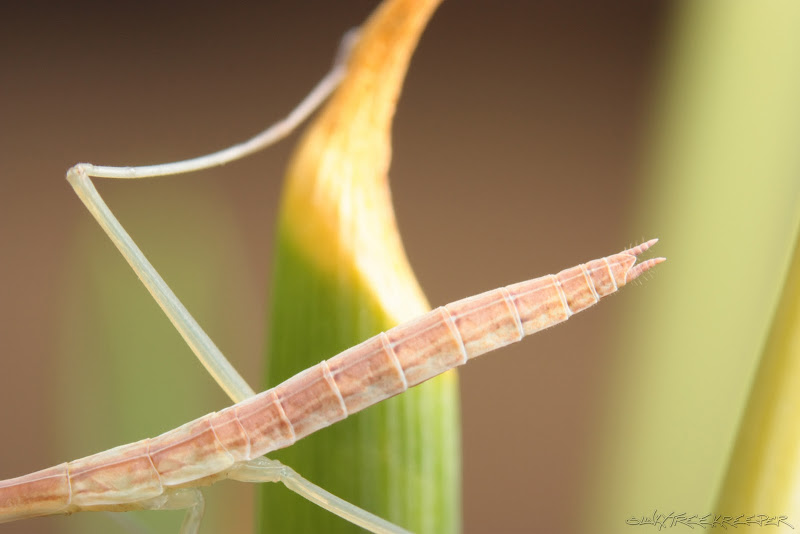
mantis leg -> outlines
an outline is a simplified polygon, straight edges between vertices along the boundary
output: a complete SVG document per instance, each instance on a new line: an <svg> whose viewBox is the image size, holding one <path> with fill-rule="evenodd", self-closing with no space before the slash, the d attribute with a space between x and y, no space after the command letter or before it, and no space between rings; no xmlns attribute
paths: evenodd
<svg viewBox="0 0 800 534"><path fill-rule="evenodd" d="M339 498L300 476L296 471L278 461L263 457L259 457L250 461L239 464L226 474L229 479L245 482L281 482L289 489L297 493L306 499L356 525L377 534L410 534L408 531Z"/></svg>
<svg viewBox="0 0 800 534"><path fill-rule="evenodd" d="M123 178L131 179L184 173L220 165L243 157L274 143L287 135L312 113L335 88L344 77L347 57L357 37L357 31L351 30L343 38L332 69L300 104L285 118L249 140L218 152L192 159L166 164L137 167L119 167L97 166L86 163L77 164L67 172L67 179L83 202L123 255L165 313L206 369L234 402L239 402L255 394L253 390L228 361L160 276L115 217L102 199L91 181L90 177Z"/></svg>

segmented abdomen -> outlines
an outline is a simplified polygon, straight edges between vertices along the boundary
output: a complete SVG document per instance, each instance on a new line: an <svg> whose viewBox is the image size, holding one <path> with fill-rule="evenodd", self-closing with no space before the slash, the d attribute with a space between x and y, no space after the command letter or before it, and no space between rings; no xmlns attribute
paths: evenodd
<svg viewBox="0 0 800 534"><path fill-rule="evenodd" d="M269 440L251 441L251 456L257 456L291 444L296 440L459 365L472 358L519 340L523 337L563 321L615 291L631 279L630 272L638 254L650 246L651 242L634 249L543 277L501 288L451 303L371 338L289 379L274 389L237 405L236 410L249 436L269 434L276 437ZM242 411L249 414L252 424L242 419Z"/></svg>
<svg viewBox="0 0 800 534"><path fill-rule="evenodd" d="M27 517L87 509L119 509L160 495L165 488L204 483L236 464L290 445L303 437L489 351L517 341L526 336L563 321L610 294L663 259L648 260L634 267L636 256L654 244L654 240L624 252L550 275L491 291L448 304L372 338L298 374L274 388L217 413L209 414L160 436L127 445L15 479L0 481L0 522Z"/></svg>

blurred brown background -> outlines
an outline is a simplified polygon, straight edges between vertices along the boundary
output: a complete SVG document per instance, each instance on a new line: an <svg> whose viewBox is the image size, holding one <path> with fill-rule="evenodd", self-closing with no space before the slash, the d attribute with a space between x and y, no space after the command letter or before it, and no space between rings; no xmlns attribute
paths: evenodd
<svg viewBox="0 0 800 534"><path fill-rule="evenodd" d="M302 2L246 4L178 3L33 3L0 9L0 427L0 480L176 427L183 419L100 442L64 437L64 427L92 427L92 413L63 413L71 395L88 395L114 415L113 401L88 388L104 381L104 365L116 356L98 345L96 353L83 353L86 382L62 381L72 355L63 346L71 324L65 314L81 314L84 238L96 243L109 269L128 270L122 259L100 233L64 179L65 170L79 160L111 165L136 165L176 160L213 151L244 139L286 114L327 70L341 34L367 17L376 2ZM667 3L628 0L592 3L447 1L436 14L413 60L395 122L391 178L397 216L410 260L433 306L614 252L649 235L629 226L653 83L670 14ZM568 324L467 366L462 372L465 533L576 531L594 438L602 430L593 426L610 372L607 333L627 303L642 296L633 291ZM252 384L259 385L274 220L282 172L295 137L244 161L191 176L134 183L99 182L101 192L158 269L160 254L180 252L197 265L219 265L200 284L222 288L208 309L224 312L220 331L209 332ZM134 387L179 405L182 374L164 377L148 366ZM78 516L0 525L0 532L64 532ZM189 418L226 405L223 395L193 366L193 375L208 392L208 408L184 407ZM235 528L250 531L252 488L223 488L238 493ZM230 258L200 232L222 226L227 234L219 239ZM118 282L148 297L131 274ZM123 532L125 528L106 519L100 529ZM155 305L144 311L166 324ZM177 365L197 366L183 353ZM181 236L198 230L193 242ZM202 325L213 321L196 312Z"/></svg>

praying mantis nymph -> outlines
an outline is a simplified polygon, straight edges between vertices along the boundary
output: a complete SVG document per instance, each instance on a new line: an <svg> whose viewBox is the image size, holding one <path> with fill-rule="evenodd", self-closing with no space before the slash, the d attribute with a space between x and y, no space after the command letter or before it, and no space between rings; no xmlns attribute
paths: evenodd
<svg viewBox="0 0 800 534"><path fill-rule="evenodd" d="M290 489L346 519L373 532L398 533L406 531L315 486L288 467L262 455L293 444L297 440L476 357L561 322L598 302L664 260L658 257L637 263L638 256L648 250L656 240L549 275L501 288L448 304L371 338L292 377L276 387L256 395L183 306L108 209L89 177L138 178L188 172L232 161L260 149L285 136L325 99L344 76L346 55L357 34L347 35L333 69L288 117L247 142L207 156L176 163L143 167L110 167L80 164L69 170L66 178L211 374L237 404L202 417L166 433L0 483L0 523L37 516L99 510L118 512L145 509L187 509L181 532L198 533L204 505L199 487L224 479L254 482L282 482Z"/></svg>

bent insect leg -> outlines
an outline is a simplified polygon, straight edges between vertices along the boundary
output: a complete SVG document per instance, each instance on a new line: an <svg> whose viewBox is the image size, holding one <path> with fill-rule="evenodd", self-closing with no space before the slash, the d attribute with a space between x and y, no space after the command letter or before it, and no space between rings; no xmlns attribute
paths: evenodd
<svg viewBox="0 0 800 534"><path fill-rule="evenodd" d="M408 531L354 505L330 493L300 476L296 471L278 461L263 457L259 457L252 460L238 464L227 473L227 478L238 481L255 483L270 482L281 482L288 488L306 499L356 525L377 534L410 534Z"/></svg>
<svg viewBox="0 0 800 534"><path fill-rule="evenodd" d="M184 306L140 250L104 202L91 181L91 177L133 179L185 173L221 165L242 158L266 147L287 136L301 123L328 97L344 78L347 59L358 37L358 30L348 31L341 41L333 67L298 106L283 119L247 141L226 149L204 156L172 163L135 167L112 167L81 163L68 170L67 178L79 197L123 255L151 294L201 362L219 385L235 403L255 395L254 391L229 362ZM281 466L268 477L269 469L255 461L251 467L253 481L279 480L292 490L343 517L373 531L399 534L405 531L338 498L304 479L294 471L276 462L270 467ZM182 534L194 534L198 531L204 508L203 496L197 489L182 489L169 492L143 505L148 509L170 509L189 508L181 529Z"/></svg>
<svg viewBox="0 0 800 534"><path fill-rule="evenodd" d="M255 394L252 389L227 360L155 270L112 213L100 196L90 178L98 177L132 179L185 173L224 164L246 156L272 144L289 134L319 106L338 85L344 76L349 53L357 38L357 30L350 30L343 38L333 67L301 103L285 118L249 140L212 154L178 162L138 167L118 167L98 166L87 163L78 164L67 171L67 178L79 197L123 255L165 313L206 369L234 402L239 402Z"/></svg>

